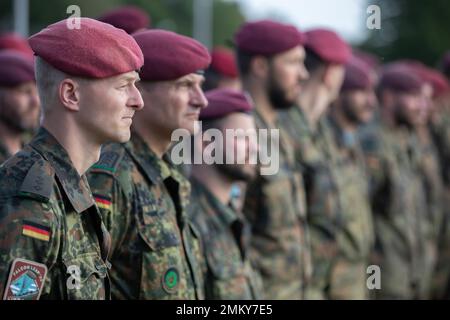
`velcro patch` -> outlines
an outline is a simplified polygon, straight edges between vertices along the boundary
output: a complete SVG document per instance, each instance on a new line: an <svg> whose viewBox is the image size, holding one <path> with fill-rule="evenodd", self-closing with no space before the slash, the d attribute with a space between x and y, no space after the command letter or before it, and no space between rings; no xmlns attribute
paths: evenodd
<svg viewBox="0 0 450 320"><path fill-rule="evenodd" d="M24 220L23 222L22 229L22 233L23 235L38 239L44 241L49 241L50 239L51 230L49 227L30 221Z"/></svg>
<svg viewBox="0 0 450 320"><path fill-rule="evenodd" d="M6 286L3 300L37 300L39 299L44 285L47 272L47 268L46 265L23 259L18 258L13 261Z"/></svg>

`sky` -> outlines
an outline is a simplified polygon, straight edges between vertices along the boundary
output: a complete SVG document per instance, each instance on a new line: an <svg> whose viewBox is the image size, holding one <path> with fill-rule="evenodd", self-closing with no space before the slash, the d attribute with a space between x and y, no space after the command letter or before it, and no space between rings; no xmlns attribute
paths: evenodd
<svg viewBox="0 0 450 320"><path fill-rule="evenodd" d="M291 23L297 26L302 30L319 27L326 27L331 28L336 31L346 40L353 44L357 44L365 39L367 30L365 26L366 17L368 17L366 10L369 4L369 0L236 0L241 4L245 14L248 19L260 19L269 17L273 18L275 14L276 19Z"/></svg>

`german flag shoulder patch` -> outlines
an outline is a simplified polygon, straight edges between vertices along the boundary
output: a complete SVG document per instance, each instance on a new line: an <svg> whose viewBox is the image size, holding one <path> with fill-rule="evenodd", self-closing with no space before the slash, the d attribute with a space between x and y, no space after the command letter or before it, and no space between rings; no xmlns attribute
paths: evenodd
<svg viewBox="0 0 450 320"><path fill-rule="evenodd" d="M107 196L97 194L93 194L95 201L98 207L103 209L107 209L107 210L111 209L112 201L111 203L111 198L105 197Z"/></svg>
<svg viewBox="0 0 450 320"><path fill-rule="evenodd" d="M44 241L49 241L50 239L51 232L51 228L47 226L31 221L27 220L23 220L22 229L22 234L29 237Z"/></svg>

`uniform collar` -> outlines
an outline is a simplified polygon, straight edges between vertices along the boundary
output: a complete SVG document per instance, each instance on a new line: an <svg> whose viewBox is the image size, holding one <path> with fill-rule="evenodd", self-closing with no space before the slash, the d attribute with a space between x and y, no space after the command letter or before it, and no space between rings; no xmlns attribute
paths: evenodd
<svg viewBox="0 0 450 320"><path fill-rule="evenodd" d="M81 213L95 204L85 175L80 176L74 167L67 152L51 134L45 128L40 128L37 134L30 143L31 147L38 151L50 164L54 169L57 177L61 185L71 204L77 213Z"/></svg>
<svg viewBox="0 0 450 320"><path fill-rule="evenodd" d="M203 184L193 177L191 180L192 188L194 190L199 194L204 196L204 197L213 210L207 213L213 212L215 214L210 214L211 217L221 221L221 225L225 225L230 228L232 224L237 221L242 223L242 219L238 213L233 209L229 206L225 205L218 200L216 196L211 193Z"/></svg>
<svg viewBox="0 0 450 320"><path fill-rule="evenodd" d="M131 138L129 142L125 144L125 148L139 165L151 181L156 184L163 181L171 175L171 167L169 162L165 161L166 157L160 159L136 132L133 132Z"/></svg>
<svg viewBox="0 0 450 320"><path fill-rule="evenodd" d="M333 131L336 143L340 147L351 149L355 148L357 144L357 133L343 130L342 128L332 115L329 115L327 120L330 126Z"/></svg>

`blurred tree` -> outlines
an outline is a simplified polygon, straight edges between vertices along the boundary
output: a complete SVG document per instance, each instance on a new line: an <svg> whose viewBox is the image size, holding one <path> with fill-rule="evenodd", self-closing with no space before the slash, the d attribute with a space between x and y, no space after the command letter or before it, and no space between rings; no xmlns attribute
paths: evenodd
<svg viewBox="0 0 450 320"><path fill-rule="evenodd" d="M100 15L104 12L118 6L129 4L135 5L150 13L153 27L171 30L185 35L192 36L193 16L192 8L193 0L93 0L48 0L44 1L30 0L30 34L33 34L49 24L62 19L66 18L71 15L66 13L67 7L71 5L78 5L81 10L81 15L87 17L96 17ZM227 40L231 40L236 29L245 20L239 4L232 0L209 0L214 1L213 12L213 45L227 45ZM13 0L2 0L0 3L0 30L11 30L13 25L12 20L12 6Z"/></svg>
<svg viewBox="0 0 450 320"><path fill-rule="evenodd" d="M412 1L408 0L369 0L368 5L378 5L381 9L381 30L369 30L367 40L359 48L375 53L380 56L385 62L403 58L417 59L429 65L434 66L438 60L446 50L450 49L450 38L448 35L450 28L450 1L446 0L425 1L421 0Z"/></svg>

